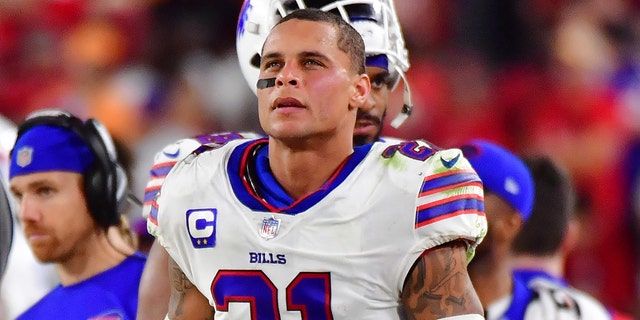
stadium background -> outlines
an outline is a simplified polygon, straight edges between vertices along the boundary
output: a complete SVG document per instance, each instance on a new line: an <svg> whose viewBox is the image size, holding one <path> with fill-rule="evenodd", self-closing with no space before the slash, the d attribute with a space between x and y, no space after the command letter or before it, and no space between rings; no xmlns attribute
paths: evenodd
<svg viewBox="0 0 640 320"><path fill-rule="evenodd" d="M405 138L424 138L447 148L474 136L493 140L520 154L548 154L568 167L579 189L582 235L579 245L567 263L567 275L571 284L592 294L607 305L626 312L639 312L638 277L640 189L637 185L640 170L640 0L400 0L396 3L408 47L411 65L408 74L415 106L413 115L398 131L387 126L384 134ZM259 130L255 98L241 76L235 52L235 27L242 0L192 0L188 1L136 0L0 0L0 114L16 123L33 110L50 107L63 108L83 117L95 117L104 122L117 140L131 152L127 155L135 193L141 195L153 154L165 144L196 133L229 130ZM397 90L389 113L395 116L401 103L401 90Z"/></svg>

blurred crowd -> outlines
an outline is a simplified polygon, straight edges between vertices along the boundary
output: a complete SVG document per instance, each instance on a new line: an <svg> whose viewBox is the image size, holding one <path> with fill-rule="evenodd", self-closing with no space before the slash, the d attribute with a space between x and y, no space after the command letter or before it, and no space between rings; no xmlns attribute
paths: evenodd
<svg viewBox="0 0 640 320"><path fill-rule="evenodd" d="M443 147L455 146L471 138L485 138L501 144L520 154L546 154L569 168L580 194L581 241L567 263L567 276L571 284L594 295L607 306L638 313L640 205L640 0L400 0L396 4L409 52L411 67L407 74L415 107L412 117L398 130L387 125L384 134L404 138L423 138ZM255 97L241 75L235 51L235 28L242 0L125 0L0 0L0 114L17 123L33 110L54 107L101 120L128 155L128 164L135 193L141 198L154 153L179 138L210 131L259 131ZM390 110L391 118L401 109L401 90L396 90ZM134 225L140 217L135 209L130 215Z"/></svg>

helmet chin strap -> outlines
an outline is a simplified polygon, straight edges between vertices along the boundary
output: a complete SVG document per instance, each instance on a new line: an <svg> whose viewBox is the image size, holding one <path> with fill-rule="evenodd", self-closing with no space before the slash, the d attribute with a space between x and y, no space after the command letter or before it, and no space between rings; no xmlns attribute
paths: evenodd
<svg viewBox="0 0 640 320"><path fill-rule="evenodd" d="M407 118L411 115L413 106L411 96L411 92L409 84L403 71L397 66L394 66L402 79L403 83L404 90L403 97L403 105L402 109L398 115L391 121L391 126L396 129L402 125Z"/></svg>

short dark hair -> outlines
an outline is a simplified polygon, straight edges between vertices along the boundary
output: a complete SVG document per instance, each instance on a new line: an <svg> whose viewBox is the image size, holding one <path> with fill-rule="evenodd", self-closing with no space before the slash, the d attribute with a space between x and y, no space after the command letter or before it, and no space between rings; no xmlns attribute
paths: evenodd
<svg viewBox="0 0 640 320"><path fill-rule="evenodd" d="M329 23L338 31L338 38L337 45L340 50L349 55L351 62L352 70L358 74L363 74L366 72L365 65L365 48L364 41L356 29L338 15L315 8L308 8L296 10L282 18L274 27L284 22L291 20L316 21Z"/></svg>
<svg viewBox="0 0 640 320"><path fill-rule="evenodd" d="M512 251L517 254L528 254L536 256L550 255L556 253L562 244L570 221L575 213L576 197L576 192L570 177L566 171L547 156L530 156L523 159L529 168L533 177L535 188L535 198L532 213L517 235L512 244Z"/></svg>

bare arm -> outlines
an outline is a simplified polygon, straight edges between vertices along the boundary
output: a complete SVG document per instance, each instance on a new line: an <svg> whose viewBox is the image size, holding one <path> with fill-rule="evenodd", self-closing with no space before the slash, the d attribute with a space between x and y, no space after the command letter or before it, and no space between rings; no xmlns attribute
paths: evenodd
<svg viewBox="0 0 640 320"><path fill-rule="evenodd" d="M456 241L437 247L423 255L412 268L405 282L401 297L403 307L408 319L436 319L458 315L471 314L483 315L482 307L467 272L466 251L466 244L461 241Z"/></svg>
<svg viewBox="0 0 640 320"><path fill-rule="evenodd" d="M169 274L168 268L169 256L165 249L154 240L148 256L141 279L139 291L139 299L137 311L137 319L142 320L164 319L165 315L167 314L170 295Z"/></svg>
<svg viewBox="0 0 640 320"><path fill-rule="evenodd" d="M169 257L169 277L171 289L168 312L169 318L173 320L190 319L214 319L214 310L207 300L189 280L174 260Z"/></svg>

